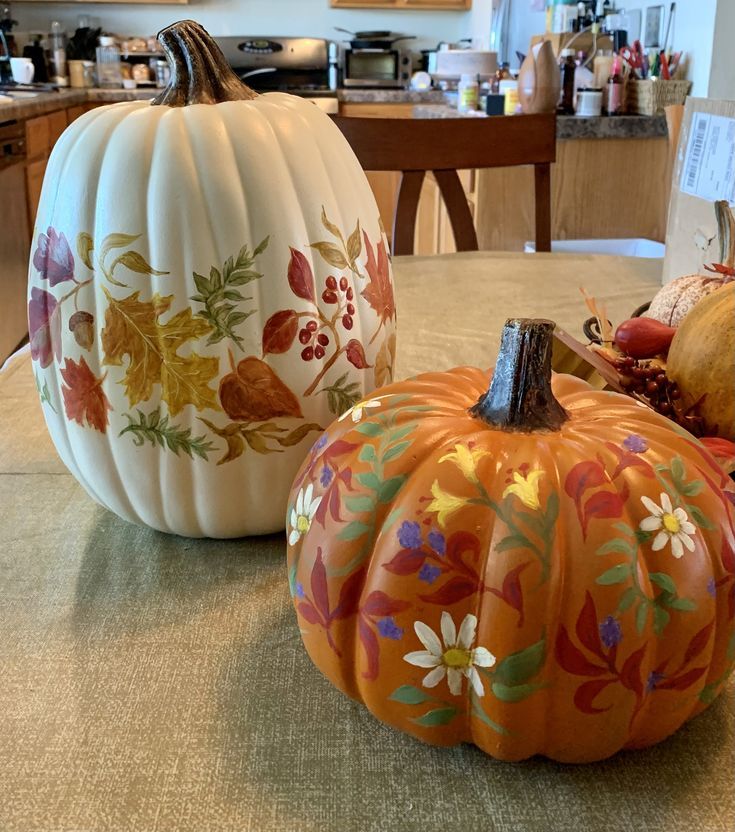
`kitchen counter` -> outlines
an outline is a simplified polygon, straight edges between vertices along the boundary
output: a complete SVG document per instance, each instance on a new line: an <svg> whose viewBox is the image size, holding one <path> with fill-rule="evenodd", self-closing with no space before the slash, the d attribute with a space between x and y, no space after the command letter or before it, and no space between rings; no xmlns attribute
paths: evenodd
<svg viewBox="0 0 735 832"><path fill-rule="evenodd" d="M667 138L667 128L665 116L653 116L624 115L620 116L585 117L557 116L557 138L561 140L570 139L658 138ZM438 106L434 104L426 106L423 102L413 107L413 114L415 118L449 119L454 118L486 118L486 114L479 112L460 113L456 108L449 105Z"/></svg>
<svg viewBox="0 0 735 832"><path fill-rule="evenodd" d="M0 104L0 122L19 119L33 118L59 109L93 103L110 103L133 100L144 100L154 97L158 90L152 87L142 87L133 90L92 88L88 89L68 89L47 93L40 93L32 97L15 99L10 102ZM423 92L404 90L379 90L341 89L334 92L303 92L309 97L337 97L341 103L373 103L441 105L446 102L445 94L441 91L432 90Z"/></svg>

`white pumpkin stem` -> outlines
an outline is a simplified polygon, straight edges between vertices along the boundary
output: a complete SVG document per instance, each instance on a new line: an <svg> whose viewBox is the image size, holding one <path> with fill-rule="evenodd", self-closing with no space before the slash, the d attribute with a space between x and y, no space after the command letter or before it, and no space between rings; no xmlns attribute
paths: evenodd
<svg viewBox="0 0 735 832"><path fill-rule="evenodd" d="M193 20L184 20L175 23L159 32L157 38L167 56L171 69L171 76L167 87L152 101L152 105L185 106L196 104L215 104L229 101L254 99L258 95L244 84L231 69L221 50L205 29Z"/></svg>
<svg viewBox="0 0 735 832"><path fill-rule="evenodd" d="M521 432L556 431L570 417L554 396L551 387L551 363L554 322L542 319L508 319L504 326L498 358L489 389L469 411L470 415L483 421L490 426L504 430Z"/></svg>

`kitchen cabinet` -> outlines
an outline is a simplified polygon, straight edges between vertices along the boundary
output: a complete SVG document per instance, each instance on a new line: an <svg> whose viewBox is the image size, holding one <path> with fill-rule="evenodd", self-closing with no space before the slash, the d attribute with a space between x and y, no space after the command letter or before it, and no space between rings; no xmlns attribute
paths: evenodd
<svg viewBox="0 0 735 832"><path fill-rule="evenodd" d="M331 0L331 7L336 8L365 8L388 9L402 9L407 10L411 9L432 10L467 10L472 8L472 0Z"/></svg>

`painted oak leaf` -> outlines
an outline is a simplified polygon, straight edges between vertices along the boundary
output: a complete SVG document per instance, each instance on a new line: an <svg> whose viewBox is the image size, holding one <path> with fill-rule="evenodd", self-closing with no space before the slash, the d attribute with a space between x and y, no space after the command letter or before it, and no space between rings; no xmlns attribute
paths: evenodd
<svg viewBox="0 0 735 832"><path fill-rule="evenodd" d="M125 392L131 406L151 398L154 384L161 384L161 399L167 403L170 416L175 416L187 405L193 405L198 411L207 408L219 410L216 391L208 385L219 373L219 359L215 357L203 357L194 352L181 356L178 351L187 342L208 335L212 330L211 325L193 314L189 308L178 313L164 323L159 319L170 309L173 297L154 294L150 301L140 301L138 291L121 300L114 299L105 289L109 301L101 337L106 366L122 366L125 358L129 360L124 380Z"/></svg>
<svg viewBox="0 0 735 832"><path fill-rule="evenodd" d="M303 417L299 402L294 394L265 362L254 356L247 357L234 366L234 359L231 355L232 372L223 377L219 386L219 396L223 409L232 420L240 422L250 422L263 421L277 417Z"/></svg>
<svg viewBox="0 0 735 832"><path fill-rule="evenodd" d="M382 322L391 321L395 315L395 306L393 290L390 277L390 266L385 241L381 240L377 247L377 257L366 233L363 232L367 257L366 268L370 280L369 284L361 293L378 315Z"/></svg>
<svg viewBox="0 0 735 832"><path fill-rule="evenodd" d="M67 417L82 426L86 425L105 434L109 422L108 413L112 408L102 388L102 384L106 374L99 378L95 376L83 356L78 363L72 359L66 358L64 367L59 369L63 380L62 391L65 410Z"/></svg>

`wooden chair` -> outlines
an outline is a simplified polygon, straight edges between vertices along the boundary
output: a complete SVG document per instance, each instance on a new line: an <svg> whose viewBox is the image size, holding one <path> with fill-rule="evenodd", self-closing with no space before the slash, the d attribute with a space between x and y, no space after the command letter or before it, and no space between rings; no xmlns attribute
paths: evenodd
<svg viewBox="0 0 735 832"><path fill-rule="evenodd" d="M421 188L427 171L433 172L448 213L458 251L477 251L478 242L473 220L457 171L467 169L535 165L535 218L537 251L551 251L551 209L550 166L556 159L556 117L552 114L480 118L425 119L369 118L333 116L334 121L348 140L365 171L396 171L402 174L394 216L392 254L397 255L412 254Z"/></svg>

